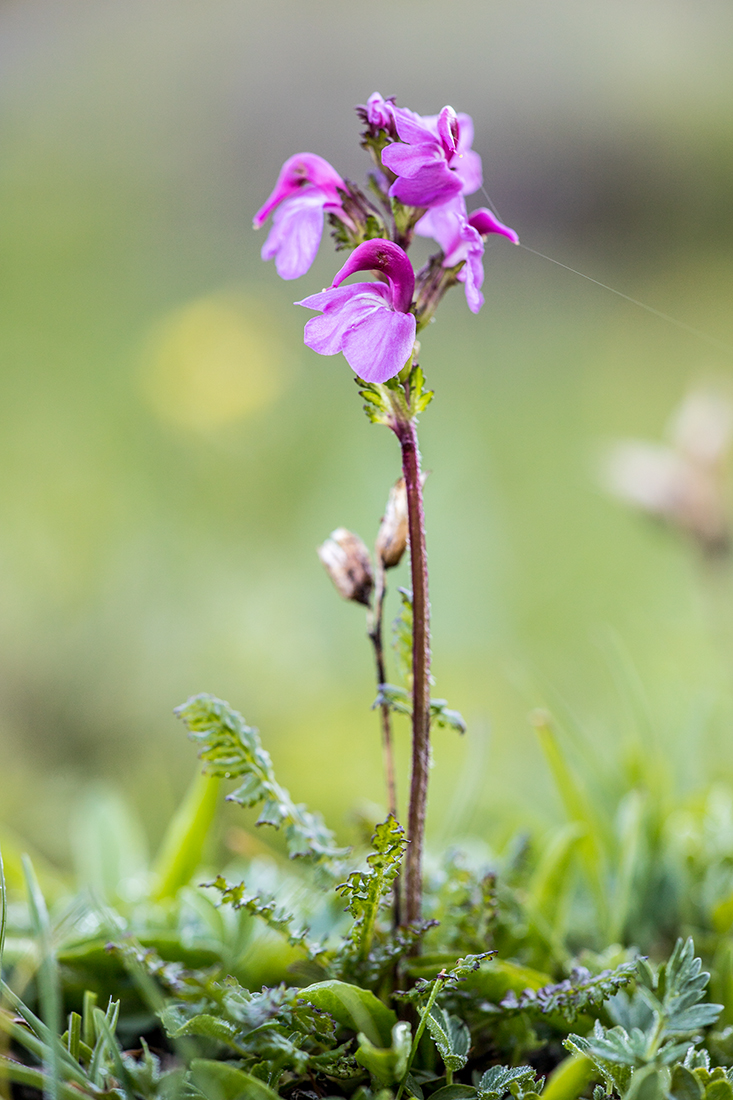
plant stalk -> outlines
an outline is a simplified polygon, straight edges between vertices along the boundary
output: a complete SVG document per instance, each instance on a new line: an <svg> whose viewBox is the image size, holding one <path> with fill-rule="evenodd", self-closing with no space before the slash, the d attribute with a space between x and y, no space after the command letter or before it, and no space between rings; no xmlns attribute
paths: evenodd
<svg viewBox="0 0 733 1100"><path fill-rule="evenodd" d="M386 682L383 640L383 622L384 602L386 591L386 571L379 552L376 552L374 606L368 613L368 634L373 646L375 659L378 693ZM386 702L379 705L382 738L383 760L389 814L398 820L397 795L390 707ZM397 929L401 920L401 906L400 881L398 876L394 883L393 894L392 915L393 927Z"/></svg>
<svg viewBox="0 0 733 1100"><path fill-rule="evenodd" d="M383 615L386 590L384 566L378 553L376 554L374 605L369 614L368 634L374 650L378 692L386 682L383 641ZM390 708L387 703L382 703L379 708L382 739L385 780L389 813L398 821L394 756Z"/></svg>
<svg viewBox="0 0 733 1100"><path fill-rule="evenodd" d="M422 893L422 864L429 768L430 694L430 639L428 577L421 473L417 434L414 421L399 420L395 428L401 447L403 471L407 493L413 603L412 756L408 826L408 845L405 863L405 920L408 924L420 920Z"/></svg>

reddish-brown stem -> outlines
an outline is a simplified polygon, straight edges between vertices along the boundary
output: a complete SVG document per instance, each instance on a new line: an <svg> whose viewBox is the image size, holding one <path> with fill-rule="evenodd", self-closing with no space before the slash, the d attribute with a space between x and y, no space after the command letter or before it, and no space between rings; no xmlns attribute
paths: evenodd
<svg viewBox="0 0 733 1100"><path fill-rule="evenodd" d="M400 420L394 428L401 446L403 470L407 494L413 605L412 761L408 818L408 845L405 863L405 921L409 923L420 920L422 893L422 863L429 767L430 693L430 639L428 577L421 473L417 434L414 422Z"/></svg>

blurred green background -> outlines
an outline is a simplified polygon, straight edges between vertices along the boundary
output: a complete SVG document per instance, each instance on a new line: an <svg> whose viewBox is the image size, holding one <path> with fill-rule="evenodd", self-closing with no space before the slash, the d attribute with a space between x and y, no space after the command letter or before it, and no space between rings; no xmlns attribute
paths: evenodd
<svg viewBox="0 0 733 1100"><path fill-rule="evenodd" d="M327 236L312 272L296 283L281 284L249 225L287 155L316 151L357 181L368 167L352 108L376 89L425 114L450 104L473 115L489 194L524 242L732 344L733 11L726 0L480 0L373 0L370 5L318 0L124 0L8 0L0 5L0 456L0 822L62 864L68 857L68 823L87 785L103 781L126 794L155 840L194 771L194 755L171 709L197 690L222 695L260 727L282 781L348 839L360 804L384 802L373 681L361 611L338 600L314 553L333 527L347 525L371 543L399 460L392 436L366 422L345 362L317 357L301 344L305 313L291 302L328 284L336 265ZM636 747L654 744L687 790L733 771L733 630L726 567L704 567L692 548L605 498L594 473L599 447L618 434L657 438L690 382L731 374L731 358L556 266L500 240L487 251L486 306L475 318L456 291L423 341L423 366L438 398L421 422L433 605L435 690L468 718L468 735L436 734L430 826L434 843L468 832L490 835L557 817L559 806L526 713L549 705L577 749L608 775ZM406 786L407 728L398 727L403 800Z"/></svg>

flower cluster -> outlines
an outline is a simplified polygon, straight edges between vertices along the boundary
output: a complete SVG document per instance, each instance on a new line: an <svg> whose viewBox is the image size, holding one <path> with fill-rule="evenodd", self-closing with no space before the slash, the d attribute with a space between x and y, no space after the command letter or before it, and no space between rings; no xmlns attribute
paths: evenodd
<svg viewBox="0 0 733 1100"><path fill-rule="evenodd" d="M465 198L482 188L482 160L472 148L474 126L470 117L447 106L436 116L421 116L375 93L357 110L365 126L361 143L372 155L376 167L369 180L369 196L343 177L324 159L312 153L297 154L284 163L271 195L253 218L257 229L273 214L273 224L262 250L262 259L275 259L277 273L284 279L296 279L308 271L319 249L325 218L329 220L337 247L354 249L334 278L330 288L295 303L321 312L305 325L305 343L323 356L342 352L352 369L366 382L381 383L396 376L412 361L416 332L430 320L447 288L461 282L470 311L477 313L485 301L482 294L484 241L491 234L501 235L518 244L517 234L485 207L468 212ZM440 249L416 275L407 253L414 234L435 240ZM341 286L347 277L362 270L376 273L378 281Z"/></svg>

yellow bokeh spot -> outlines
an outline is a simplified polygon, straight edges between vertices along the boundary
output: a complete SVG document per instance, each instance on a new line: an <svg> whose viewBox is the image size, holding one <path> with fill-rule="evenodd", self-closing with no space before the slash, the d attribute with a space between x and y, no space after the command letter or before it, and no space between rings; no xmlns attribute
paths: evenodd
<svg viewBox="0 0 733 1100"><path fill-rule="evenodd" d="M276 323L266 308L244 295L222 294L199 299L167 315L156 326L149 339L144 358L142 382L147 398L161 418L186 428L204 431L235 422L268 405L282 393L289 372L276 331Z"/></svg>

